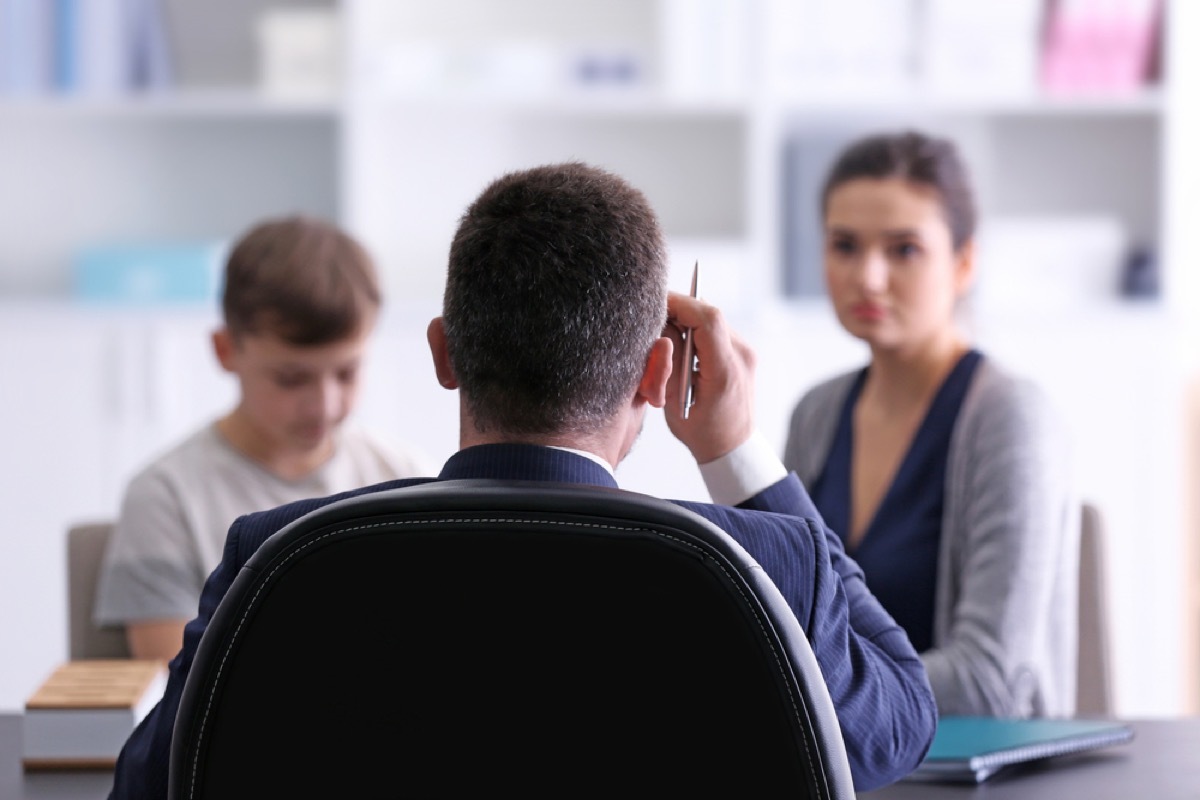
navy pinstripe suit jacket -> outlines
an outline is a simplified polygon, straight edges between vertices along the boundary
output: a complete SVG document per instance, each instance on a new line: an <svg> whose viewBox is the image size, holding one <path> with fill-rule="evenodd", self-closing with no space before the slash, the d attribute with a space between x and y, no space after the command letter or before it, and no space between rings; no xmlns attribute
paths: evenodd
<svg viewBox="0 0 1200 800"><path fill-rule="evenodd" d="M738 541L772 578L804 627L837 709L856 789L865 790L890 783L912 770L923 758L935 732L937 711L923 666L907 637L867 590L861 570L845 553L839 538L827 529L795 474L790 475L736 508L684 501L675 501L718 525ZM221 563L207 580L200 600L198 616L186 625L183 648L172 661L163 699L130 736L119 756L111 798L165 798L172 730L183 686L203 631L242 566L270 535L306 513L336 499L435 480L483 478L545 481L616 487L613 477L598 464L568 451L529 445L485 445L462 450L449 459L438 478L397 480L326 498L306 500L241 517L230 527Z"/></svg>

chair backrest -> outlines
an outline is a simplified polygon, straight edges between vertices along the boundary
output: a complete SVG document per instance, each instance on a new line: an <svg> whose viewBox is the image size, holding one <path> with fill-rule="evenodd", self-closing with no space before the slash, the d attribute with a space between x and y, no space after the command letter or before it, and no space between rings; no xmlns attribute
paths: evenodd
<svg viewBox="0 0 1200 800"><path fill-rule="evenodd" d="M1078 666L1076 704L1076 714L1080 716L1110 716L1112 712L1112 677L1105 551L1105 532L1103 518L1097 507L1090 503L1084 503L1081 515L1079 594Z"/></svg>
<svg viewBox="0 0 1200 800"><path fill-rule="evenodd" d="M67 536L69 638L68 651L70 659L101 658L129 658L130 654L123 627L98 627L93 621L93 610L98 577L105 550L113 525L107 522L94 522L75 525L69 528Z"/></svg>
<svg viewBox="0 0 1200 800"><path fill-rule="evenodd" d="M293 796L547 796L596 795L853 797L849 766L832 702L802 628L762 569L725 532L690 511L654 498L616 490L498 481L451 481L370 494L328 505L285 527L262 546L238 575L203 636L184 690L171 745L170 798Z"/></svg>

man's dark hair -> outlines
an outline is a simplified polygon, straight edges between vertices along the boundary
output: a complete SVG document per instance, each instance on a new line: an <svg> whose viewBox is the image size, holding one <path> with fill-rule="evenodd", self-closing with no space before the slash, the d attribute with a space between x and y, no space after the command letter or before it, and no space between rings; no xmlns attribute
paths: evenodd
<svg viewBox="0 0 1200 800"><path fill-rule="evenodd" d="M353 336L377 311L382 299L372 258L358 242L329 222L297 215L263 221L245 232L234 245L226 261L222 297L225 324L234 336L270 332L296 346L326 345Z"/></svg>
<svg viewBox="0 0 1200 800"><path fill-rule="evenodd" d="M871 135L851 143L841 154L830 170L821 193L823 214L827 209L830 195L839 186L849 181L861 178L883 179L900 178L917 185L932 188L938 193L955 249L962 247L975 233L977 214L973 190L968 172L954 143L948 139L933 137L914 130L900 133Z"/></svg>
<svg viewBox="0 0 1200 800"><path fill-rule="evenodd" d="M628 401L643 374L651 345L662 333L666 317L666 261L661 229L646 196L616 175L582 163L571 162L512 172L491 183L463 214L450 250L443 316L450 361L464 399L479 430L524 434L587 433L596 431Z"/></svg>

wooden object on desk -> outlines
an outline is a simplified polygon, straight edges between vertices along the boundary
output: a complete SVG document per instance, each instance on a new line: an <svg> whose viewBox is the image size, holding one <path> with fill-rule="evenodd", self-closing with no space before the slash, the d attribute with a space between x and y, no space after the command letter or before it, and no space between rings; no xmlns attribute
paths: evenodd
<svg viewBox="0 0 1200 800"><path fill-rule="evenodd" d="M112 768L123 744L133 730L160 698L166 682L166 664L159 660L88 659L67 662L56 669L26 702L22 728L22 764L25 770Z"/></svg>

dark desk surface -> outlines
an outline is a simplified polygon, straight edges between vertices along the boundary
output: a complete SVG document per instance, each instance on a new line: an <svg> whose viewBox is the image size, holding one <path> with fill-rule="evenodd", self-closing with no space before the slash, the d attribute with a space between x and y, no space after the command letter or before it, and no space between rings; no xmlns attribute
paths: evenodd
<svg viewBox="0 0 1200 800"><path fill-rule="evenodd" d="M1130 721L1136 735L1132 742L1084 754L1057 758L999 773L981 785L952 785L904 782L859 796L865 800L1044 800L1104 800L1122 798L1152 798L1156 800L1200 800L1200 718Z"/></svg>
<svg viewBox="0 0 1200 800"><path fill-rule="evenodd" d="M1135 737L1134 742L1094 753L1053 759L1040 765L997 775L982 785L945 785L903 782L859 796L867 800L963 800L967 798L1038 800L1097 800L1143 798L1158 800L1197 800L1200 796L1200 718L1134 721ZM105 771L87 772L23 773L19 764L20 740L20 714L0 712L0 800L104 800L111 786L111 774Z"/></svg>

